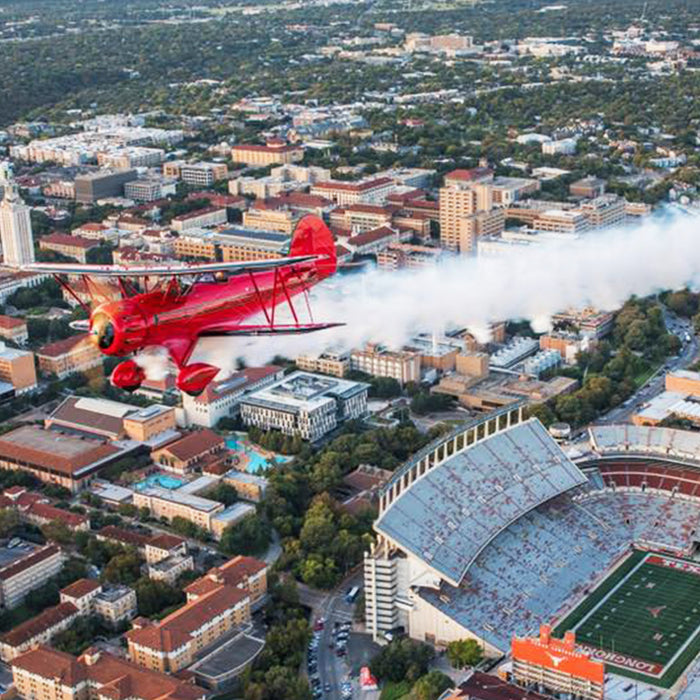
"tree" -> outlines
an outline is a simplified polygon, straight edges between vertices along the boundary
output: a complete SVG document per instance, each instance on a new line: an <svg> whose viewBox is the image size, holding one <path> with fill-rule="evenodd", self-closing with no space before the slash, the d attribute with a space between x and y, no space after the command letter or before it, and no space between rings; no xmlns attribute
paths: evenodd
<svg viewBox="0 0 700 700"><path fill-rule="evenodd" d="M162 581L153 580L144 577L138 580L134 586L137 597L138 611L139 615L147 617L152 617L162 612L163 610L182 602L185 597L183 592Z"/></svg>
<svg viewBox="0 0 700 700"><path fill-rule="evenodd" d="M434 656L434 650L426 644L404 637L393 641L381 649L370 662L370 669L377 679L398 682L405 679L412 683L428 672L428 667Z"/></svg>
<svg viewBox="0 0 700 700"><path fill-rule="evenodd" d="M226 528L222 535L220 545L222 551L228 554L258 555L266 551L270 542L271 528L267 520L257 514L250 514L237 523Z"/></svg>
<svg viewBox="0 0 700 700"><path fill-rule="evenodd" d="M0 511L0 538L6 538L10 537L18 526L20 521L17 511L12 508L2 508Z"/></svg>
<svg viewBox="0 0 700 700"><path fill-rule="evenodd" d="M449 677L440 671L436 670L432 670L418 680L412 688L412 693L411 697L417 700L436 700L447 690L453 687L453 682Z"/></svg>
<svg viewBox="0 0 700 700"><path fill-rule="evenodd" d="M57 520L52 520L52 521L42 526L41 530L46 539L63 545L69 545L73 540L73 534L69 527L64 522Z"/></svg>
<svg viewBox="0 0 700 700"><path fill-rule="evenodd" d="M125 553L114 556L109 562L104 569L102 575L103 580L113 583L131 585L139 579L140 573L141 560L136 552L125 552Z"/></svg>
<svg viewBox="0 0 700 700"><path fill-rule="evenodd" d="M483 659L483 650L475 639L465 639L463 640L458 640L448 643L447 650L447 657L453 667L460 669L469 666L475 666Z"/></svg>

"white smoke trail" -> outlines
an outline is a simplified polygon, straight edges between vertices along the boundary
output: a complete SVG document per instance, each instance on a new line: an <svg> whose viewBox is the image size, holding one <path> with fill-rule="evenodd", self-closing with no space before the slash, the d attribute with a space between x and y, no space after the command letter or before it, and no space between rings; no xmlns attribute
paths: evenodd
<svg viewBox="0 0 700 700"><path fill-rule="evenodd" d="M344 327L303 336L247 339L204 339L196 352L197 358L222 367L221 376L235 368L235 358L242 357L250 364L264 363L277 354L292 358L301 353L317 353L328 349L349 350L373 339L398 348L419 331L431 332L436 328L467 327L482 340L487 340L489 323L511 319L528 319L538 332L548 329L552 315L564 309L588 306L616 310L631 294L642 296L664 289L676 289L700 282L700 217L674 215L652 220L638 226L589 234L574 242L522 246L499 257L457 258L435 267L399 272L373 270L359 274L335 276L314 290L312 304L316 321L344 321Z"/></svg>

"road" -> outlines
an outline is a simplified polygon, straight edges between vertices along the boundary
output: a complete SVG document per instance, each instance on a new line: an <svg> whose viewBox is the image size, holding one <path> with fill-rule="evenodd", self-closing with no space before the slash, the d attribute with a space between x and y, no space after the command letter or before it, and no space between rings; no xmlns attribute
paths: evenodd
<svg viewBox="0 0 700 700"><path fill-rule="evenodd" d="M694 362L698 354L698 339L694 332L691 322L673 314L664 307L664 318L668 331L678 336L682 343L682 348L680 353L677 357L668 359L637 391L631 398L621 405L613 409L603 416L596 422L600 424L612 424L630 422L631 416L635 413L646 403L659 394L664 391L665 377L666 372L671 372L687 368ZM691 339L686 341L687 336Z"/></svg>
<svg viewBox="0 0 700 700"><path fill-rule="evenodd" d="M349 654L345 657L338 657L332 646L335 623L353 622L354 604L348 604L345 600L345 595L348 589L354 586L362 586L363 573L361 567L330 593L317 591L301 584L299 588L301 602L312 609L312 622L323 616L325 620L324 628L319 635L320 639L317 654L317 666L322 688L329 683L331 687L330 692L322 694L324 699L341 700L340 684L349 680L351 674L355 677L353 681L353 698L359 698L359 685L356 677L360 666L366 664L379 648L368 635L351 632L347 647Z"/></svg>

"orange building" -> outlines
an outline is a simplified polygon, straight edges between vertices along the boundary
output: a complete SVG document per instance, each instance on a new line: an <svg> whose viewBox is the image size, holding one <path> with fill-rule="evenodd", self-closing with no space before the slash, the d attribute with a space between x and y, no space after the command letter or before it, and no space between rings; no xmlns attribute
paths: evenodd
<svg viewBox="0 0 700 700"><path fill-rule="evenodd" d="M263 167L271 165L282 165L300 162L304 156L304 149L300 146L290 145L280 140L269 140L265 146L248 144L237 145L231 148L231 156L234 163L242 163L248 166L257 167Z"/></svg>
<svg viewBox="0 0 700 700"><path fill-rule="evenodd" d="M268 208L261 203L256 205L255 202L248 211L244 212L242 222L244 227L251 229L266 231L273 231L291 235L297 223L301 217L297 212L287 209Z"/></svg>
<svg viewBox="0 0 700 700"><path fill-rule="evenodd" d="M26 321L23 319L4 315L0 315L0 337L20 345L26 343L28 339L28 330Z"/></svg>
<svg viewBox="0 0 700 700"><path fill-rule="evenodd" d="M216 584L209 590L193 596L188 595L188 602L183 606L160 621L154 622L140 617L133 621L133 629L125 634L128 644L128 653L130 660L140 666L156 671L174 673L192 664L196 656L235 627L250 621L250 596L247 590L227 585Z"/></svg>
<svg viewBox="0 0 700 700"><path fill-rule="evenodd" d="M210 569L206 574L190 584L185 589L189 601L193 600L220 585L227 585L249 591L251 606L262 600L267 592L267 566L264 562L248 556L238 555L221 566Z"/></svg>
<svg viewBox="0 0 700 700"><path fill-rule="evenodd" d="M445 176L445 185L439 190L439 206L440 240L443 247L464 253L470 253L475 249L477 237L498 234L504 229L505 215L502 209L494 209L493 188L493 171L487 168L474 168L469 170L455 170Z"/></svg>
<svg viewBox="0 0 700 700"><path fill-rule="evenodd" d="M665 381L665 387L666 391L676 392L682 394L696 396L700 397L700 372L679 370L678 371L666 374Z"/></svg>
<svg viewBox="0 0 700 700"><path fill-rule="evenodd" d="M62 379L76 372L84 372L94 368L102 366L103 358L98 348L92 343L88 334L84 333L45 345L36 352L40 371L47 374L54 374L58 379Z"/></svg>
<svg viewBox="0 0 700 700"><path fill-rule="evenodd" d="M0 381L8 383L12 385L17 395L31 391L37 387L37 380L34 357L32 352L17 349L8 347L2 342L0 342Z"/></svg>
<svg viewBox="0 0 700 700"><path fill-rule="evenodd" d="M87 262L87 252L91 249L99 246L99 242L97 241L67 234L58 233L54 233L40 238L39 245L41 250L49 250L74 259L84 264Z"/></svg>
<svg viewBox="0 0 700 700"><path fill-rule="evenodd" d="M28 651L12 661L13 683L20 697L36 700L116 700L127 697L133 700L203 700L208 695L207 691L191 682L141 668L126 660L93 647L88 649L78 658L45 646L40 646L35 649Z"/></svg>
<svg viewBox="0 0 700 700"><path fill-rule="evenodd" d="M583 700L603 700L604 694L605 671L603 662L592 659L588 654L577 651L574 632L566 632L562 641L551 636L551 626L541 624L539 637L527 638L513 637L511 648L513 662L513 677L518 684L529 687L535 686L553 693L566 693Z"/></svg>

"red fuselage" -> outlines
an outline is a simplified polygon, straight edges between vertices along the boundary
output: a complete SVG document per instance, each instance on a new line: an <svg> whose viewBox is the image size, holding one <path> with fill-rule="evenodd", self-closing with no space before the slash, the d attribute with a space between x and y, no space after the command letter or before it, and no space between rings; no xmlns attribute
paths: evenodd
<svg viewBox="0 0 700 700"><path fill-rule="evenodd" d="M316 263L308 262L285 268L239 274L226 279L196 282L186 289L174 281L166 288L140 294L118 301L105 302L96 307L91 315L90 330L102 352L108 355L121 356L130 354L149 346L162 346L168 349L173 360L179 366L186 363L199 337L220 330L222 335L235 332L236 328L252 317L267 312L269 320L273 318L274 308L301 293L326 276ZM263 317L261 324L271 323Z"/></svg>

